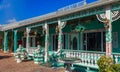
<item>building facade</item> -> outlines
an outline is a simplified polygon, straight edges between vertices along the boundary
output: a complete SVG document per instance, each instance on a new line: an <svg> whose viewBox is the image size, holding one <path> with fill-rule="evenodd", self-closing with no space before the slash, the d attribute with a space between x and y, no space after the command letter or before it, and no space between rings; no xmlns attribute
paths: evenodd
<svg viewBox="0 0 120 72"><path fill-rule="evenodd" d="M84 1L59 9L55 12L54 12L44 15L18 22L2 26L1 30L1 34L4 33L4 37L3 44L4 44L3 48L4 52L8 52L11 51L16 52L17 49L19 45L22 45L25 49L26 47L27 52L32 51L34 51L37 47L37 45L44 47L45 53L45 61L47 62L49 53L52 52L57 52L61 50L61 49L66 53L66 57L75 57L79 58L80 57L83 61L80 63L75 63L75 65L83 66L91 68L97 69L98 67L96 63L100 56L104 54L108 56L114 56L115 63L119 63L120 51L120 30L119 26L120 22L120 1L118 0L101 0L90 4L86 4Z"/></svg>

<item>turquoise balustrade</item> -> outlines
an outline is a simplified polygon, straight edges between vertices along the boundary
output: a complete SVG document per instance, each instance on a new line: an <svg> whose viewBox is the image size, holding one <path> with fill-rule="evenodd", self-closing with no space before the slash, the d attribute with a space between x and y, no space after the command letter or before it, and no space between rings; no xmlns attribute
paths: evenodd
<svg viewBox="0 0 120 72"><path fill-rule="evenodd" d="M94 51L90 51L78 50L66 50L64 49L62 50L65 54L66 52L65 57L67 57L71 58L69 57L74 58L80 58L81 60L81 62L79 63L75 63L75 65L78 65L86 67L94 68L98 69L97 62L98 59L103 55L105 55L105 52ZM120 63L120 53L112 53L112 56L110 56L114 59L114 63Z"/></svg>
<svg viewBox="0 0 120 72"><path fill-rule="evenodd" d="M33 58L34 56L33 60L34 58L34 63L37 64L43 63L44 61L44 57L45 53L44 48L37 46L39 47L35 50L34 54Z"/></svg>

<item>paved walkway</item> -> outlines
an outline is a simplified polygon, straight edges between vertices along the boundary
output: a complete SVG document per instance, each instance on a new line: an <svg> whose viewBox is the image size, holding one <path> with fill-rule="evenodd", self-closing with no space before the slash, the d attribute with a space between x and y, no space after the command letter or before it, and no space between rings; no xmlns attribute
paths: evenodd
<svg viewBox="0 0 120 72"><path fill-rule="evenodd" d="M0 72L64 72L64 69L57 69L49 68L34 64L33 61L27 61L20 63L16 63L16 62L13 57L13 55L9 53L5 54L1 51L0 52Z"/></svg>

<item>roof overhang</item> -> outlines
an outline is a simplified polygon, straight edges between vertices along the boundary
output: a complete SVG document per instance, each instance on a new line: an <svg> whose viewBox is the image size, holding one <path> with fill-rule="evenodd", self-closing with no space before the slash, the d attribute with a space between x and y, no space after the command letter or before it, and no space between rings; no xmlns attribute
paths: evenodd
<svg viewBox="0 0 120 72"><path fill-rule="evenodd" d="M40 22L50 20L48 19L58 18L62 16L66 15L80 11L86 10L89 9L96 7L108 5L113 4L119 2L119 0L100 0L86 5L80 6L82 7L71 9L73 10L65 11L59 11L61 12L58 11L46 14L41 16L35 17L21 21L15 23L4 25L4 27L2 27L2 29L3 31L11 29L13 29L21 27L30 25Z"/></svg>

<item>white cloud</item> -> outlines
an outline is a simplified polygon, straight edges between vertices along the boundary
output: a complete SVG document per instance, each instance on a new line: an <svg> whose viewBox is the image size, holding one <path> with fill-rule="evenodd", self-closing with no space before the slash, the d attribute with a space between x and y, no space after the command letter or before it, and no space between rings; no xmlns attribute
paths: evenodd
<svg viewBox="0 0 120 72"><path fill-rule="evenodd" d="M0 10L6 8L10 7L10 4L1 4L0 6Z"/></svg>
<svg viewBox="0 0 120 72"><path fill-rule="evenodd" d="M15 18L11 19L7 21L9 23L13 23L17 22Z"/></svg>

